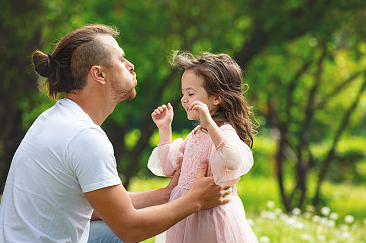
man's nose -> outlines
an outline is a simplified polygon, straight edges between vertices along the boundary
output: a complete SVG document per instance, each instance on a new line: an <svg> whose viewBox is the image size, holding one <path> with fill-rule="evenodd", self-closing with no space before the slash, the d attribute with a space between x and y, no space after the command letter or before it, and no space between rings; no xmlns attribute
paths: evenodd
<svg viewBox="0 0 366 243"><path fill-rule="evenodd" d="M127 62L126 66L127 70L129 70L131 73L134 69L134 66L131 62L127 60Z"/></svg>

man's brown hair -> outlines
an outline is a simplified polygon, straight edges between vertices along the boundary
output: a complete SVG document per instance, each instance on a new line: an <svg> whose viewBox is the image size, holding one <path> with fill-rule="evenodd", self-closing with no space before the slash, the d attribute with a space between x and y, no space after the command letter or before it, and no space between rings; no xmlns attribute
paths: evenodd
<svg viewBox="0 0 366 243"><path fill-rule="evenodd" d="M76 90L82 90L85 85L88 72L93 65L102 65L109 67L112 65L110 57L110 52L97 38L98 35L108 35L115 37L119 35L119 32L115 29L106 25L92 24L76 29L68 34L57 44L55 49L51 55L47 55L38 50L33 53L33 62L36 72L40 75L47 78L45 85L48 87L48 93L51 98L56 99L58 93L68 92Z"/></svg>

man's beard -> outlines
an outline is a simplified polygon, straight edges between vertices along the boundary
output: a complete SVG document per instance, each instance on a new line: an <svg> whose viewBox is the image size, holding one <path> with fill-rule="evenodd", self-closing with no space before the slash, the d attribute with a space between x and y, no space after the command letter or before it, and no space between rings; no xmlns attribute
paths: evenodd
<svg viewBox="0 0 366 243"><path fill-rule="evenodd" d="M122 101L129 100L133 100L131 99L135 98L136 94L135 86L128 90L123 89L116 81L112 81L111 85L112 91L112 98L116 103L116 104Z"/></svg>
<svg viewBox="0 0 366 243"><path fill-rule="evenodd" d="M127 91L122 91L114 90L113 99L116 103L118 103L127 100L131 100L135 98L136 94L136 91L134 86L133 88Z"/></svg>

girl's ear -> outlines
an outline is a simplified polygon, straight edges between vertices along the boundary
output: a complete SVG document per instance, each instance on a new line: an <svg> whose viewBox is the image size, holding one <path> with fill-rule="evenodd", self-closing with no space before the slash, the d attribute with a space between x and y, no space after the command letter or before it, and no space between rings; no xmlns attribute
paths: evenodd
<svg viewBox="0 0 366 243"><path fill-rule="evenodd" d="M94 81L95 81L100 84L106 84L104 68L101 66L96 65L92 66L90 70L90 74Z"/></svg>
<svg viewBox="0 0 366 243"><path fill-rule="evenodd" d="M221 99L218 95L214 95L213 98L213 104L215 105L219 105L220 104L222 100Z"/></svg>

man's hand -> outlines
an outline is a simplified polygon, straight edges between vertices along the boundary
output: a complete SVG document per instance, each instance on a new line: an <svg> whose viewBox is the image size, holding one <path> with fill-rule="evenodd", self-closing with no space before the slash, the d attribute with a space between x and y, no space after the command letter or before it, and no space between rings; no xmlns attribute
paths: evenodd
<svg viewBox="0 0 366 243"><path fill-rule="evenodd" d="M166 188L169 189L170 192L178 185L178 182L181 169L181 166L179 166L179 168L175 171L171 180L167 186ZM170 195L170 193L168 194Z"/></svg>
<svg viewBox="0 0 366 243"><path fill-rule="evenodd" d="M196 199L199 205L200 210L204 209L208 209L219 205L228 203L230 200L228 196L231 192L231 187L229 186L224 187L215 184L213 177L205 177L207 170L208 166L207 162L202 164L202 166L193 183L191 188L187 194L191 194L192 197Z"/></svg>

